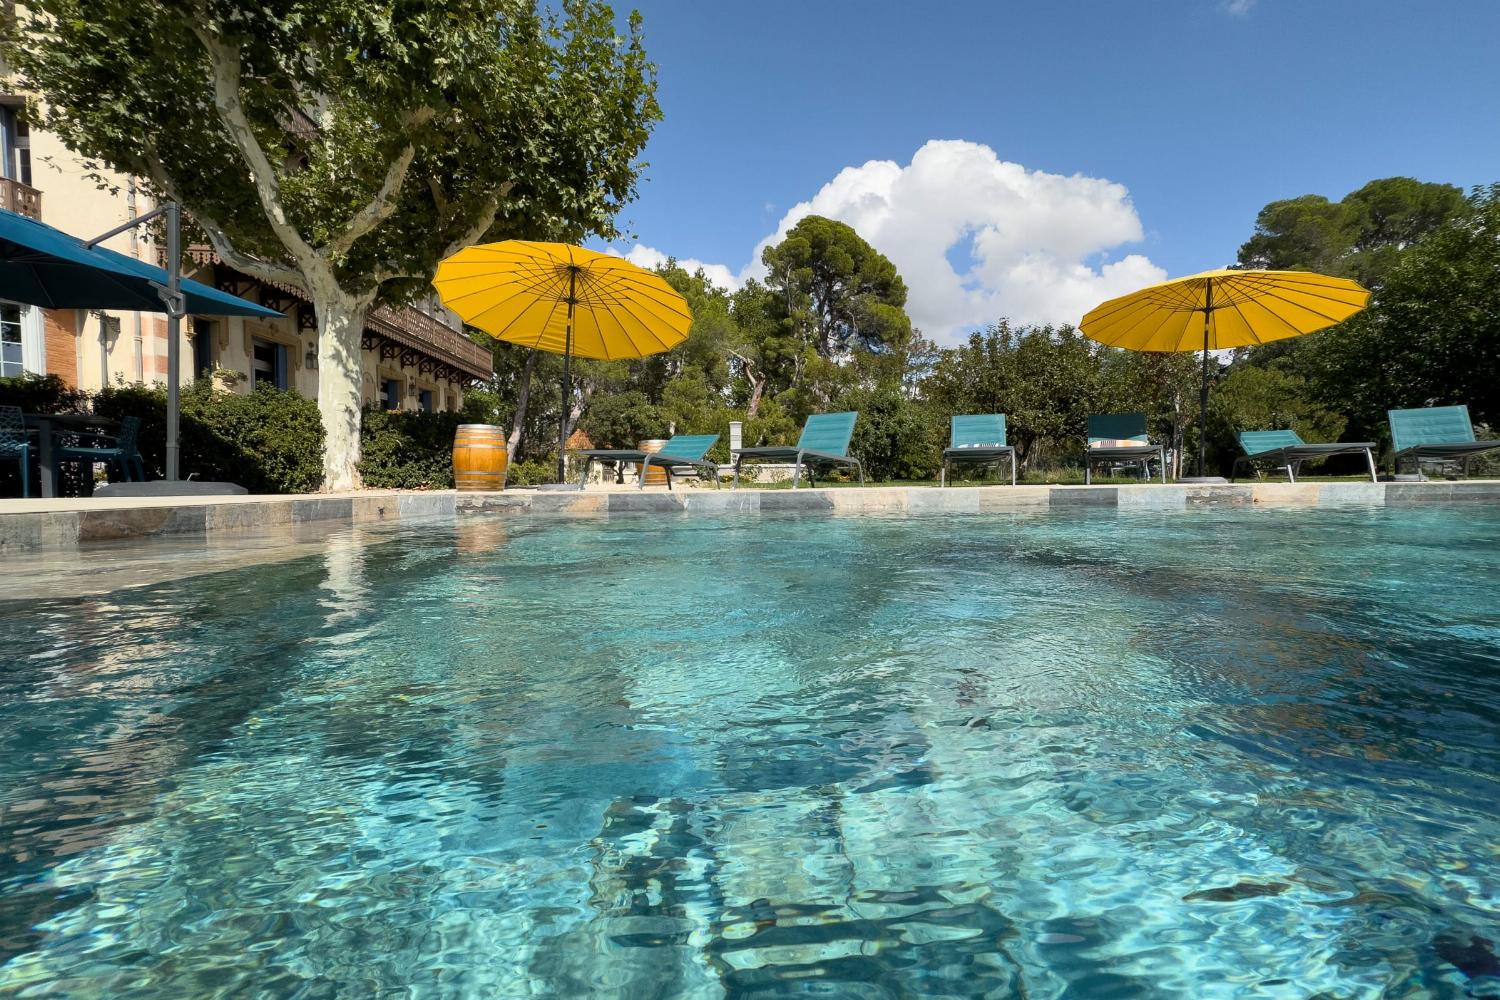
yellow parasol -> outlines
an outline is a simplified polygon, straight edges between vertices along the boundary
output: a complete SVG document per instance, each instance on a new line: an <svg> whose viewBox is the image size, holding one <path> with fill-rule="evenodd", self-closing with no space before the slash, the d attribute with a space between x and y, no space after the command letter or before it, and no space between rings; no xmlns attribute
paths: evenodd
<svg viewBox="0 0 1500 1000"><path fill-rule="evenodd" d="M1208 351L1256 345L1303 335L1334 325L1365 309L1370 293L1354 281L1310 272L1220 269L1208 271L1147 287L1101 304L1084 317L1079 328L1090 338L1104 344L1139 351L1164 352L1203 351L1203 380L1200 396L1199 475L1204 472L1208 395Z"/></svg>
<svg viewBox="0 0 1500 1000"><path fill-rule="evenodd" d="M468 247L440 262L433 283L444 303L468 324L505 341L564 356L562 432L559 437L559 479L563 479L563 455L570 398L570 362L572 357L608 360L636 359L669 350L686 338L693 318L686 300L660 276L617 257L565 244L513 240Z"/></svg>

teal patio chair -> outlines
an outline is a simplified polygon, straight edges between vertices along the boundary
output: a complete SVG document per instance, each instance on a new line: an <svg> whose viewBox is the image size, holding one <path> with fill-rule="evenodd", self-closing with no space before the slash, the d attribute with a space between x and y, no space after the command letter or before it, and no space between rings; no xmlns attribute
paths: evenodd
<svg viewBox="0 0 1500 1000"><path fill-rule="evenodd" d="M1234 474L1242 465L1248 465L1258 472L1259 465L1268 463L1274 467L1284 469L1290 482L1295 483L1303 461L1320 459L1335 455L1364 453L1372 482L1377 481L1377 470L1373 456L1374 442L1349 442L1310 444L1304 442L1293 429L1240 432L1237 437L1239 445L1244 454L1236 458L1230 477L1233 482Z"/></svg>
<svg viewBox="0 0 1500 1000"><path fill-rule="evenodd" d="M138 416L127 416L120 419L118 433L113 438L103 435L83 435L96 443L92 447L75 446L56 448L53 453L54 467L66 462L76 462L88 465L103 463L108 468L117 470L125 481L145 481L143 460L138 448L138 438L141 421Z"/></svg>
<svg viewBox="0 0 1500 1000"><path fill-rule="evenodd" d="M26 434L23 412L18 406L0 406L0 461L15 461L19 464L22 498L29 497L30 444Z"/></svg>
<svg viewBox="0 0 1500 1000"><path fill-rule="evenodd" d="M590 449L579 452L585 458L579 484L581 490L586 483L592 462L636 463L639 468L638 489L645 489L648 468L654 464L665 470L667 488L671 491L674 468L691 467L712 476L715 488L719 488L719 466L703 457L719 438L717 434L702 435L675 435L658 452L652 453L636 449Z"/></svg>
<svg viewBox="0 0 1500 1000"><path fill-rule="evenodd" d="M1164 449L1150 442L1144 412L1119 414L1095 415L1088 417L1085 463L1085 483L1090 485L1092 468L1095 463L1104 463L1110 468L1123 465L1140 464L1142 472L1142 480L1149 479L1150 461L1155 458L1160 464L1162 483L1166 483Z"/></svg>
<svg viewBox="0 0 1500 1000"><path fill-rule="evenodd" d="M1401 461L1406 458L1412 458L1414 472L1421 476L1421 460L1427 459L1445 462L1460 462L1464 475L1468 475L1469 461L1476 454L1500 448L1500 440L1476 440L1466 404L1438 407L1390 410L1388 416L1393 442L1392 473L1399 473Z"/></svg>
<svg viewBox="0 0 1500 1000"><path fill-rule="evenodd" d="M1014 448L1006 444L1006 418L1004 414L953 415L950 420L950 446L943 450L940 474L940 487L944 487L950 464L994 462L1000 472L1005 459L1009 459L1011 486L1016 485L1016 461Z"/></svg>
<svg viewBox="0 0 1500 1000"><path fill-rule="evenodd" d="M814 483L814 474L817 466L852 466L859 472L860 485L865 484L861 462L847 453L858 413L850 411L809 416L796 446L778 446L743 448L736 453L732 487L737 488L742 463L747 459L775 462L794 462L793 490L799 487L801 469L806 465L810 485Z"/></svg>

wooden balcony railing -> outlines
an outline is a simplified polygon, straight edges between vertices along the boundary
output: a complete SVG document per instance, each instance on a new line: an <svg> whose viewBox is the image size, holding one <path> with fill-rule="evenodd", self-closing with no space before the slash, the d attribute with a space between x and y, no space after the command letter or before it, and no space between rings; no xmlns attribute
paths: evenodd
<svg viewBox="0 0 1500 1000"><path fill-rule="evenodd" d="M438 320L410 307L395 309L380 305L367 316L367 328L448 362L477 377L487 377L492 373L493 360L491 352Z"/></svg>
<svg viewBox="0 0 1500 1000"><path fill-rule="evenodd" d="M41 221L41 193L38 189L9 178L0 178L0 208L15 212L37 221Z"/></svg>
<svg viewBox="0 0 1500 1000"><path fill-rule="evenodd" d="M479 379L489 378L493 372L493 359L491 351L440 321L414 308L380 306L367 313L365 333L427 356L434 361L448 366L456 373ZM195 243L186 249L189 258L200 267L217 267L229 271L212 247ZM291 285L242 277L242 282L276 289L296 300L310 301L304 291ZM229 285L221 281L218 286L236 294L245 294L250 288ZM158 265L165 266L165 258L159 254Z"/></svg>

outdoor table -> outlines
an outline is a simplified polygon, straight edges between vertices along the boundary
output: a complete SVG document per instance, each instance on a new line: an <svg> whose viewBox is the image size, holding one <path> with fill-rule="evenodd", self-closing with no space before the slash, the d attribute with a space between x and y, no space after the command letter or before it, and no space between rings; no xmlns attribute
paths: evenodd
<svg viewBox="0 0 1500 1000"><path fill-rule="evenodd" d="M118 422L108 418L86 414L23 414L28 431L35 430L38 438L41 496L47 498L57 497L57 471L53 458L55 434L83 434L112 435L118 432ZM90 474L80 475L84 495L92 495L94 477Z"/></svg>

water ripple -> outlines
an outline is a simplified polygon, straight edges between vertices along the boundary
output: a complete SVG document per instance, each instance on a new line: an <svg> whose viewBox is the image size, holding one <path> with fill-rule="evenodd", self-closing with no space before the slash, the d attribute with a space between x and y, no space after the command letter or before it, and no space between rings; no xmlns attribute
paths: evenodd
<svg viewBox="0 0 1500 1000"><path fill-rule="evenodd" d="M860 997L1458 997L1500 995L1500 614L1500 515L1482 508L995 518L485 521L416 530L374 547L336 539L312 557L87 599L0 607L11 642L0 676L0 996L143 997L841 996Z"/></svg>

